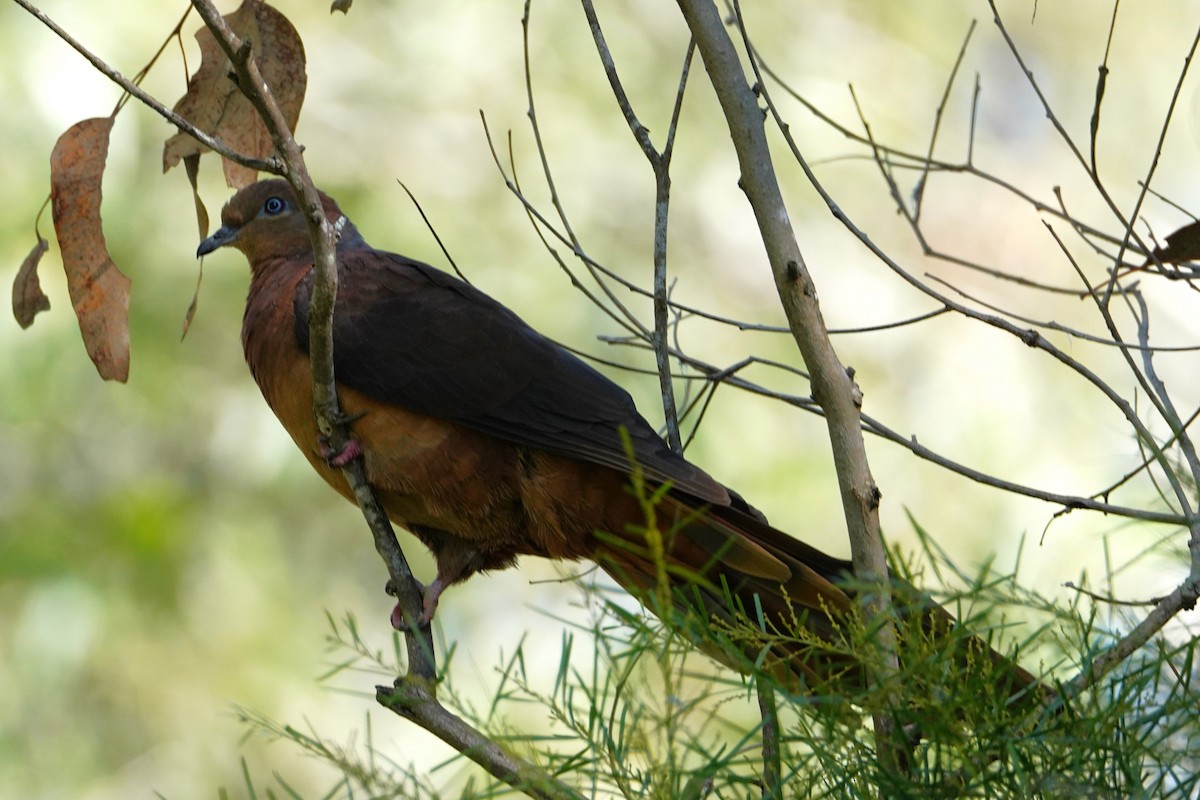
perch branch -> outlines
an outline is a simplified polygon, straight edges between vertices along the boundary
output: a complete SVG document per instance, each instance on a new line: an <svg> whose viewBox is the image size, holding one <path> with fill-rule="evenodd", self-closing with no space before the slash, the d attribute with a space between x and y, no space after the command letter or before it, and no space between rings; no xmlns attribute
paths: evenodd
<svg viewBox="0 0 1200 800"><path fill-rule="evenodd" d="M238 73L239 85L260 116L285 167L283 173L303 206L314 250L314 285L310 316L309 346L313 380L314 412L320 429L334 449L344 448L350 438L349 426L340 411L334 374L332 322L337 283L335 255L336 233L325 211L304 162L302 152L257 65L248 43L239 38L209 0L193 0L193 5ZM387 517L367 481L362 459L354 459L342 471L370 525L377 549L384 560L406 617L415 621L421 612L420 589L403 555ZM426 628L417 635L406 636L410 672L431 683L436 675L431 632Z"/></svg>
<svg viewBox="0 0 1200 800"><path fill-rule="evenodd" d="M337 231L327 218L301 153L247 45L238 38L208 0L192 0L195 7L233 64L246 94L267 127L286 167L285 175L305 209L314 249L315 277L310 316L310 354L313 376L314 409L320 428L335 449L349 441L349 423L340 411L334 378L332 320L337 288L335 249ZM578 798L576 793L505 750L449 711L435 699L436 669L430 627L406 632L409 673L398 678L394 688L379 688L377 695L380 704L415 722L457 748L492 774L539 799ZM361 457L342 470L372 531L377 549L385 561L405 617L413 628L421 608L420 588L410 570L387 517L367 480Z"/></svg>
<svg viewBox="0 0 1200 800"><path fill-rule="evenodd" d="M401 677L394 687L377 686L377 701L400 716L431 732L494 776L536 800L583 800L581 795L529 763L512 755L482 733L448 710L436 700L429 685Z"/></svg>

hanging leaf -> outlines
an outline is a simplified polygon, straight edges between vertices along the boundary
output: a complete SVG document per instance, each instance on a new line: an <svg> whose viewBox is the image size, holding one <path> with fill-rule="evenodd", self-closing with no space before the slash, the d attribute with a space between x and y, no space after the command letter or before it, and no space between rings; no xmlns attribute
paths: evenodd
<svg viewBox="0 0 1200 800"><path fill-rule="evenodd" d="M209 227L209 217L206 207L199 194L197 182L199 159L199 154L191 154L183 158L186 173L192 189L198 225L199 240L207 239ZM197 282L193 296L186 312L180 340L185 339L195 315L198 304L198 300L203 274L202 261L198 261L199 267Z"/></svg>
<svg viewBox="0 0 1200 800"><path fill-rule="evenodd" d="M113 118L87 119L77 123L60 136L51 155L51 192L53 220L66 274L70 297L78 319L87 351L104 380L127 381L130 362L128 322L130 280L116 267L107 250L100 213L102 194L101 187Z"/></svg>
<svg viewBox="0 0 1200 800"><path fill-rule="evenodd" d="M198 305L199 292L202 284L203 272L202 262L201 260L196 284L193 296L185 313L185 317L182 328L181 341L186 338L195 315Z"/></svg>
<svg viewBox="0 0 1200 800"><path fill-rule="evenodd" d="M1154 254L1161 263L1179 264L1186 261L1200 260L1200 220L1189 224L1175 231L1166 237L1166 248L1156 248ZM1148 259L1147 264L1151 263Z"/></svg>
<svg viewBox="0 0 1200 800"><path fill-rule="evenodd" d="M23 330L31 326L37 314L50 308L50 301L41 289L37 269L41 259L48 249L48 243L38 232L37 242L21 264L14 281L12 297L13 315Z"/></svg>
<svg viewBox="0 0 1200 800"><path fill-rule="evenodd" d="M176 104L174 110L183 117L244 155L266 159L274 153L274 146L266 129L252 105L239 90L232 76L234 72L232 64L208 28L202 28L195 34L201 53L201 64L189 81L188 91ZM298 120L307 82L303 44L295 29L284 15L265 3L249 0L225 18L232 30L242 39L249 38L255 60L289 127L294 130ZM209 149L187 133L179 132L167 139L163 154L164 172L175 166L181 159L206 153ZM224 170L228 185L235 188L245 187L257 179L257 172L225 159Z"/></svg>
<svg viewBox="0 0 1200 800"><path fill-rule="evenodd" d="M187 177L192 190L200 240L207 239L210 221L207 210L198 190L198 180L199 154L191 154L183 158Z"/></svg>

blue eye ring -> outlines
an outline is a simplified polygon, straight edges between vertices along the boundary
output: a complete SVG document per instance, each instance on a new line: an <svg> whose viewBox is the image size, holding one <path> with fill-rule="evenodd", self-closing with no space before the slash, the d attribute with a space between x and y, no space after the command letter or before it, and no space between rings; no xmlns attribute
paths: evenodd
<svg viewBox="0 0 1200 800"><path fill-rule="evenodd" d="M264 212L269 215L277 215L283 212L287 207L287 203L279 197L272 196L265 201L263 208Z"/></svg>

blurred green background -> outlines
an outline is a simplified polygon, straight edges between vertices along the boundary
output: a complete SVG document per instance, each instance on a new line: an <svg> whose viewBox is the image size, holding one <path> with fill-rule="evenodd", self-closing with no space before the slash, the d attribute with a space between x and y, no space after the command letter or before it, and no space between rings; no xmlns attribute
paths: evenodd
<svg viewBox="0 0 1200 800"><path fill-rule="evenodd" d="M195 323L182 343L179 329L195 283L197 231L183 171L160 175L161 142L172 132L160 118L131 102L114 128L102 210L111 253L133 282L131 375L127 386L102 383L84 353L53 245L40 271L54 307L25 332L6 314L0 321L0 798L212 797L219 785L241 793L240 757L258 777L277 771L308 794L330 787L337 776L285 745L242 741L234 704L350 742L372 714L375 746L401 760L434 765L448 751L396 717L374 710L369 679L316 680L330 666L324 613L357 615L365 637L384 646L390 639L385 577L357 511L320 484L264 405L242 362L239 329L248 269L235 251L208 258ZM607 346L594 337L620 332L578 293L542 247L492 162L478 112L483 111L500 150L512 145L523 188L544 213L552 212L526 116L520 2L359 2L345 18L319 2L278 0L304 39L311 77L298 132L317 183L336 197L370 242L446 267L445 259L396 181L415 193L459 265L475 283L559 341L632 366L653 367L646 352ZM982 79L975 162L1050 203L1057 185L1071 210L1111 233L1120 231L1047 121L981 3L834 3L775 0L747 4L752 36L773 68L833 116L859 130L847 85L852 84L878 140L924 152L938 102L971 19L979 19L939 144L949 161L963 157L973 75ZM843 362L855 367L869 414L970 466L1042 488L1087 494L1136 465L1138 447L1121 419L1077 378L1015 340L961 319L944 317L920 326L836 339ZM538 117L564 207L588 254L632 280L649 285L654 178L612 100L581 11L574 3L533 2L529 44ZM868 439L890 539L911 543L910 512L965 566L996 556L998 569L1011 570L1024 538L1021 582L1069 598L1061 581L1103 574L1170 532L1079 513L1050 523L1055 508L981 487ZM670 247L676 299L731 317L781 325L781 312L711 90L697 62L676 149ZM7 287L33 241L33 219L48 191L48 155L58 134L77 119L110 113L118 91L18 6L0 5L0 183L7 191L0 223L0 278ZM843 557L848 554L822 420L776 403L725 388L718 393L689 455L764 510L777 526ZM1183 0L1126 12L1117 24L1099 153L1112 195L1127 213L1151 160L1162 119L1198 16ZM447 595L439 615L459 683L487 698L498 656L522 638L554 668L563 625L540 612L587 616L557 568L528 558L517 571L477 578ZM870 159L773 89L817 174L859 226L916 274L933 273L990 302L1100 333L1088 304L1029 291L922 257ZM780 177L831 328L882 324L935 308L886 270L834 220L780 145ZM1031 208L966 177L934 176L927 187L926 233L941 249L1061 286L1075 277ZM1109 13L1084 1L1037 5L1004 2L1001 9L1068 131L1085 141ZM687 36L675 7L629 1L598 4L607 37L636 109L661 144ZM174 24L184 5L45 2L41 8L124 74L135 74ZM1196 82L1186 82L1154 187L1188 209L1198 209ZM679 331L686 351L723 366L752 353L800 366L789 338L687 320ZM1195 294L1147 280L1157 343L1195 343ZM1154 556L1119 572L1116 590L1145 597L1175 585L1183 564ZM1055 339L1132 397L1132 384L1114 353L1061 335ZM1160 367L1184 410L1194 407L1200 382L1186 355L1161 357ZM170 49L144 85L170 104L183 92L186 72ZM653 422L662 418L653 377L615 372ZM229 194L210 155L202 167L202 191L213 215ZM1160 237L1188 219L1154 201L1143 212ZM760 369L748 376L803 396L804 383ZM1072 238L1069 242L1094 280L1105 264ZM1154 505L1152 488L1139 482L1116 500ZM426 576L431 562L407 535L403 543ZM648 321L648 303L622 295ZM193 19L185 37L194 70Z"/></svg>

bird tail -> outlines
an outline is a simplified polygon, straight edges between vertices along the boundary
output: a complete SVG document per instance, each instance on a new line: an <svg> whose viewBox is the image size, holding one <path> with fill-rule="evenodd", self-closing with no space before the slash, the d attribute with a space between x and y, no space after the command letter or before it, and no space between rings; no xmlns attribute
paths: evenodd
<svg viewBox="0 0 1200 800"><path fill-rule="evenodd" d="M736 496L734 506L703 505L687 495L660 489L647 508L647 525L604 536L598 560L602 568L660 618L673 617L710 656L745 673L760 667L793 691L854 697L867 688L863 645L869 623L858 612L856 597L865 587L855 585L850 562L830 556L775 529ZM1042 687L1033 675L960 627L950 613L910 585L894 578L890 583L900 631L907 639L902 654L924 651L936 657L939 665L947 663L938 651L955 650L953 661L963 669L986 670L997 697L1026 706L1042 697ZM906 673L921 673L911 662Z"/></svg>

